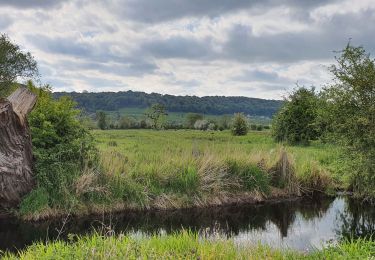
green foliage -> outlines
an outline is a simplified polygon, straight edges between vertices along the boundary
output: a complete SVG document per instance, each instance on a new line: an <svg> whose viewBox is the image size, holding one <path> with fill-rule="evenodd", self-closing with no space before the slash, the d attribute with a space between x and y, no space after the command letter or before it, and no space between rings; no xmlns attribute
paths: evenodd
<svg viewBox="0 0 375 260"><path fill-rule="evenodd" d="M49 206L65 206L74 200L73 183L80 176L84 166L91 163L96 155L92 137L88 131L81 124L77 118L79 111L75 109L75 104L69 97L63 97L58 100L53 100L49 87L37 88L30 81L27 86L39 97L35 108L29 116L29 122L31 131L33 147L33 153L35 157L35 168L37 180L39 187L48 194L49 202ZM32 193L25 198L24 206L31 200L29 196L37 196Z"/></svg>
<svg viewBox="0 0 375 260"><path fill-rule="evenodd" d="M8 95L12 86L15 80L20 77L28 77L28 78L36 76L38 74L37 63L29 52L25 52L21 51L20 47L11 41L6 34L0 34L0 98Z"/></svg>
<svg viewBox="0 0 375 260"><path fill-rule="evenodd" d="M161 129L163 126L165 122L165 116L167 115L166 110L164 105L160 104L156 103L158 104L153 104L145 113L145 114L151 121L152 122L151 127L154 129Z"/></svg>
<svg viewBox="0 0 375 260"><path fill-rule="evenodd" d="M108 128L107 117L105 113L106 112L100 111L98 111L96 115L98 122L98 127L103 130L107 129Z"/></svg>
<svg viewBox="0 0 375 260"><path fill-rule="evenodd" d="M247 118L241 113L236 113L234 117L231 130L233 135L238 136L246 135L248 131L249 128Z"/></svg>
<svg viewBox="0 0 375 260"><path fill-rule="evenodd" d="M293 91L285 102L283 107L275 117L272 126L272 134L275 140L279 142L286 142L290 144L309 144L310 141L319 138L319 133L315 125L318 114L317 109L319 100L314 88L299 87Z"/></svg>
<svg viewBox="0 0 375 260"><path fill-rule="evenodd" d="M42 187L38 187L30 192L26 198L21 202L19 211L21 215L27 214L30 213L35 213L40 212L45 209L49 207L48 205L49 203L49 195L47 191Z"/></svg>
<svg viewBox="0 0 375 260"><path fill-rule="evenodd" d="M347 148L348 154L352 159L354 175L353 178L353 188L360 194L367 194L375 197L374 185L375 181L375 86L375 60L370 58L370 55L361 47L353 47L349 43L336 59L337 64L331 66L331 71L335 79L335 84L326 89L325 94L328 118L331 123L331 130L336 138L343 146Z"/></svg>

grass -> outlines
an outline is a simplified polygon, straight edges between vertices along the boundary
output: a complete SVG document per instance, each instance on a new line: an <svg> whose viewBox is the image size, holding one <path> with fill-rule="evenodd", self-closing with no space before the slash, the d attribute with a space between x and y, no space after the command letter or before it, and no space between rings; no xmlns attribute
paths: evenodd
<svg viewBox="0 0 375 260"><path fill-rule="evenodd" d="M27 219L37 219L67 211L79 214L128 209L157 208L161 209L195 207L264 200L270 198L280 198L299 195L303 192L318 190L327 192L346 185L344 175L339 172L344 171L340 160L341 154L336 147L319 143L315 143L307 147L302 146L286 147L275 143L268 132L251 131L245 136L232 136L229 131L167 130L163 131L143 130L109 130L105 131L93 130L99 152L99 162L96 168L88 168L73 183L73 187L68 188L74 192L69 193L71 203L65 208L53 209L45 208L43 201L43 190L35 192L32 203L25 202L19 212Z"/></svg>
<svg viewBox="0 0 375 260"><path fill-rule="evenodd" d="M71 236L71 242L56 241L46 244L40 242L33 245L22 251L17 254L7 253L3 254L3 259L371 259L375 254L375 242L370 240L363 239L351 241L345 241L337 245L328 247L320 251L314 251L307 254L288 250L281 250L273 249L267 246L260 245L256 245L244 247L237 246L232 240L218 237L214 239L200 238L197 234L187 231L170 235L156 235L149 237L141 237L118 235L120 236L102 236L98 234L83 237Z"/></svg>
<svg viewBox="0 0 375 260"><path fill-rule="evenodd" d="M134 191L135 200L144 199L143 204L148 206L175 207L193 206L210 203L210 198L219 198L231 196L239 192L255 192L266 196L271 193L272 168L278 175L280 170L276 166L283 152L287 155L287 162L294 177L293 181L306 190L320 190L324 191L337 188L345 184L340 175L337 164L341 155L336 147L319 143L314 143L308 147L283 147L273 141L268 132L251 132L245 136L232 136L229 131L213 132L188 130L168 131L136 130L111 130L109 131L94 131L101 155L101 163L105 172L120 182L132 180L136 183L140 184L138 192ZM284 185L272 185L284 189ZM128 196L129 201L134 200Z"/></svg>

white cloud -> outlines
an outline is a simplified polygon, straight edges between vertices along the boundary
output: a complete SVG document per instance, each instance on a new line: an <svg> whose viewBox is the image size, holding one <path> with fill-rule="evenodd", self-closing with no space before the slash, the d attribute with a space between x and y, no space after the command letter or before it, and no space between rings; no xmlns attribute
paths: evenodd
<svg viewBox="0 0 375 260"><path fill-rule="evenodd" d="M152 4L148 0L106 1L108 2L82 0L68 1L32 1L18 0L13 2L0 1L0 29L23 48L31 52L40 64L43 82L49 82L56 90L79 91L108 91L133 90L183 95L241 95L264 98L279 98L296 83L320 87L330 79L326 66L334 61L332 51L341 49L351 37L354 44L362 44L372 52L375 45L374 35L375 29L372 25L375 21L375 2L370 0L352 1L317 1L275 0L253 1L238 0L234 1L184 1L156 0Z"/></svg>

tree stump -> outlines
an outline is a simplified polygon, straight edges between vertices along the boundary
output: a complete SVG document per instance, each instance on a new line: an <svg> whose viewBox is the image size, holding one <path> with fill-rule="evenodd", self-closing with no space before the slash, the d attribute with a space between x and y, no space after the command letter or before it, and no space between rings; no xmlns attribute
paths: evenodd
<svg viewBox="0 0 375 260"><path fill-rule="evenodd" d="M17 206L21 200L22 196L28 193L34 187L33 168L32 146L30 133L27 120L27 115L31 112L36 102L37 96L27 89L23 87L18 89L6 99L0 98L0 207L10 207Z"/></svg>

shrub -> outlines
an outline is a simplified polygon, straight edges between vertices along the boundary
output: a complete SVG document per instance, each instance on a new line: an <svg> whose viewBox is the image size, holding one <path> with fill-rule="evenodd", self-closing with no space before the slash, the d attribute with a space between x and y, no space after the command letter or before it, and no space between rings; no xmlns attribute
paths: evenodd
<svg viewBox="0 0 375 260"><path fill-rule="evenodd" d="M75 103L67 97L63 97L58 100L53 100L49 87L36 88L30 81L27 86L39 97L36 106L29 117L29 121L32 137L33 151L35 158L35 169L38 186L47 194L49 206L60 206L69 204L73 200L74 192L72 192L74 180L80 175L83 168L86 164L90 165L95 161L96 151L91 134L82 126L77 117L79 110L75 109ZM35 193L30 193L24 200L24 205L31 201L31 196L36 196Z"/></svg>
<svg viewBox="0 0 375 260"><path fill-rule="evenodd" d="M319 137L319 133L317 130L315 125L317 117L317 109L319 100L314 88L308 89L304 87L299 88L294 90L285 102L283 107L275 117L273 121L272 130L272 134L275 140L279 142L286 142L292 144L309 144L310 140L314 140Z"/></svg>
<svg viewBox="0 0 375 260"><path fill-rule="evenodd" d="M236 136L246 135L248 131L248 124L247 119L242 113L239 113L235 114L232 125L232 134Z"/></svg>

